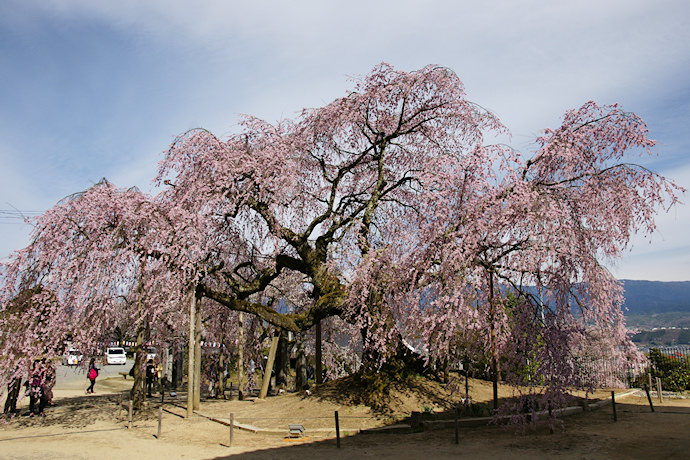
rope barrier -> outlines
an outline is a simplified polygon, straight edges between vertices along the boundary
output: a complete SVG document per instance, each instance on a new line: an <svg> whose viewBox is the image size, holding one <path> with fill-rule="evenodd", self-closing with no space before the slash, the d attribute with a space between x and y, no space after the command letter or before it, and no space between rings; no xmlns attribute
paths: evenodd
<svg viewBox="0 0 690 460"><path fill-rule="evenodd" d="M301 420L324 419L333 419L333 416L313 417L300 417L301 416L297 415L286 417L245 417L241 420L292 420L298 418ZM359 419L370 419L381 420L375 417L361 416L345 416L339 415L340 419L346 418Z"/></svg>
<svg viewBox="0 0 690 460"><path fill-rule="evenodd" d="M79 434L90 433L103 432L123 430L125 428L109 428L111 429L89 430L85 431L83 430L79 431L62 433L50 434L38 435L18 437L10 438L0 439L0 442L7 441L19 440L24 439L30 439L48 437L65 436L63 435Z"/></svg>

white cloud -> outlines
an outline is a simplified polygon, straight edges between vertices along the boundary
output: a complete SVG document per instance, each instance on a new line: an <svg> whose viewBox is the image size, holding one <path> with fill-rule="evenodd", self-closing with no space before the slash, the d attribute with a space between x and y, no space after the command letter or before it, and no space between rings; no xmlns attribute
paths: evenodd
<svg viewBox="0 0 690 460"><path fill-rule="evenodd" d="M233 130L239 113L249 113L271 120L293 116L300 108L323 105L352 87L345 75L365 74L383 60L408 71L433 63L453 68L465 84L470 99L495 112L514 134L512 145L524 150L539 130L558 124L562 113L591 99L601 103L621 102L626 110L640 111L656 125L670 147L660 146L659 169L665 169L665 154L674 157L676 164L688 165L683 149L690 144L690 135L681 121L690 111L687 75L690 71L690 4L683 0L629 0L562 2L541 0L491 1L287 1L283 0L229 1L154 0L140 1L49 0L38 2L7 0L0 5L0 33L27 38L24 45L37 56L12 54L14 46L0 46L0 69L21 69L30 59L51 59L43 77L30 66L14 80L2 82L13 91L0 92L0 135L12 137L0 149L8 182L0 187L0 200L8 200L16 190L26 202L46 206L104 176L122 186L136 185L149 191L158 161L174 135L200 125L220 134ZM639 259L683 247L688 206L659 217L660 231L649 244L638 239L633 253L619 268L652 266ZM678 97L686 100L671 115L678 129L664 131L663 111ZM27 113L3 114L4 94L23 96L15 105ZM688 187L687 167L667 174ZM58 49L53 42L66 39Z"/></svg>
<svg viewBox="0 0 690 460"><path fill-rule="evenodd" d="M612 267L612 271L618 278L676 281L685 281L690 280L690 239L687 234L690 227L690 205L686 204L680 204L673 207L667 212L661 210L656 217L657 231L653 235L646 237L639 235L634 238L631 250L618 262L617 267ZM690 165L671 170L661 172L681 187L690 190ZM686 203L690 198L690 194L686 193L680 200Z"/></svg>

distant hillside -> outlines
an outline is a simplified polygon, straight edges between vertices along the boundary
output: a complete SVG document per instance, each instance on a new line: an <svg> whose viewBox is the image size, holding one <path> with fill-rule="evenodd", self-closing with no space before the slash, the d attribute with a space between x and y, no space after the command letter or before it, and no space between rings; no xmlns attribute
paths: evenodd
<svg viewBox="0 0 690 460"><path fill-rule="evenodd" d="M626 314L626 326L631 329L644 330L649 331L655 328L666 328L673 327L690 329L690 312L668 312L666 313L654 313L632 314Z"/></svg>
<svg viewBox="0 0 690 460"><path fill-rule="evenodd" d="M674 328L658 328L653 330L643 330L632 336L632 341L641 345L652 346L662 346L685 345L690 344L690 329Z"/></svg>
<svg viewBox="0 0 690 460"><path fill-rule="evenodd" d="M634 280L623 280L626 300L624 312L626 319L626 323L629 328L644 331L650 331L656 328L690 328L690 281L682 282L669 282ZM674 333L657 331L652 334L638 334L633 340L651 345L668 344L687 342L686 338L676 337Z"/></svg>
<svg viewBox="0 0 690 460"><path fill-rule="evenodd" d="M622 280L624 284L627 312L624 310L626 315L646 315L658 313L679 312L685 312L690 314L690 281L678 282L644 281L646 280Z"/></svg>

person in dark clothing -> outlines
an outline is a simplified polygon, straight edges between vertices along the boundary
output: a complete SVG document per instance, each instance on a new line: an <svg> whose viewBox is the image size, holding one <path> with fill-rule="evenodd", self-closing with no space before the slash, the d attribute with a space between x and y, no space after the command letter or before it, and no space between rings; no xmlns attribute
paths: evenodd
<svg viewBox="0 0 690 460"><path fill-rule="evenodd" d="M253 394L254 389L256 385L255 378L255 364L254 360L250 358L247 369L247 383L245 389L246 393L249 395Z"/></svg>
<svg viewBox="0 0 690 460"><path fill-rule="evenodd" d="M86 390L86 394L94 393L94 387L98 373L99 369L95 365L95 358L91 358L88 371L87 372L87 377L90 381L90 386Z"/></svg>
<svg viewBox="0 0 690 460"><path fill-rule="evenodd" d="M5 414L17 412L16 405L21 390L22 378L15 374L8 385L7 398L5 402L4 409ZM15 372L18 370L15 368Z"/></svg>
<svg viewBox="0 0 690 460"><path fill-rule="evenodd" d="M149 359L147 363L146 370L146 374L147 396L152 398L152 390L154 382L157 376L156 369L154 365L153 360Z"/></svg>
<svg viewBox="0 0 690 460"><path fill-rule="evenodd" d="M27 382L29 386L30 406L30 412L29 416L32 417L36 414L41 416L45 416L44 410L45 404L45 400L43 390L44 378L45 378L43 365L39 360L35 360L33 364L31 373ZM36 402L38 402L38 413L36 410Z"/></svg>
<svg viewBox="0 0 690 460"><path fill-rule="evenodd" d="M44 374L45 376L44 383L43 387L44 397L46 401L46 406L51 407L56 406L53 402L53 387L55 386L57 373L55 367L52 362L43 360L45 372Z"/></svg>

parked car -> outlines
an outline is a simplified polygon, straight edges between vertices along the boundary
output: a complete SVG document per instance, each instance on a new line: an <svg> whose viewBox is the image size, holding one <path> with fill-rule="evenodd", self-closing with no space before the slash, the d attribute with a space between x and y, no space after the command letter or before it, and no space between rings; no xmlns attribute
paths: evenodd
<svg viewBox="0 0 690 460"><path fill-rule="evenodd" d="M66 366L79 365L83 360L83 354L79 351L75 349L68 349L63 355L61 362L63 366L68 365Z"/></svg>
<svg viewBox="0 0 690 460"><path fill-rule="evenodd" d="M105 364L109 365L111 364L122 365L126 365L126 354L124 349L120 347L111 347L106 350L105 355Z"/></svg>

